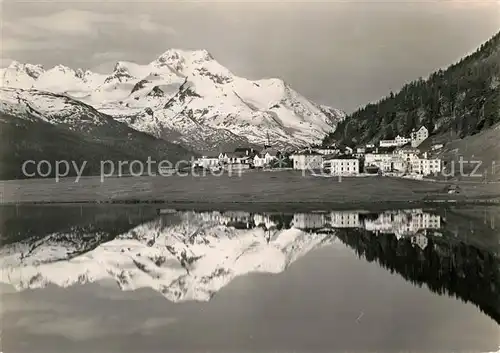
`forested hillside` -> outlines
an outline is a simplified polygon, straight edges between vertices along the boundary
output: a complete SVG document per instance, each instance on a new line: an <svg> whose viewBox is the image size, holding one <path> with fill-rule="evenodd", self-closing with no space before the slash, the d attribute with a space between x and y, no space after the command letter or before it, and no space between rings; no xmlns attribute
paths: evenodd
<svg viewBox="0 0 500 353"><path fill-rule="evenodd" d="M446 69L435 72L426 80L422 79L406 84L398 94L393 93L376 103L370 104L352 114L339 124L335 132L324 139L324 145L330 145L333 141L349 143L366 143L384 138L389 140L399 134L408 136L413 128L425 125L433 135L449 134L461 138L473 135L492 126L500 120L500 31L472 54Z"/></svg>

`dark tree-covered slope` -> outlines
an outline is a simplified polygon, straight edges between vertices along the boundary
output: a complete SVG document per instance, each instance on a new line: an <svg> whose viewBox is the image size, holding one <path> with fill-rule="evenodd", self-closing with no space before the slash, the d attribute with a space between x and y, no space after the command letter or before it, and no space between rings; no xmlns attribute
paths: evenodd
<svg viewBox="0 0 500 353"><path fill-rule="evenodd" d="M446 69L435 72L426 80L420 79L404 86L398 94L393 93L376 103L370 104L353 113L337 126L337 130L324 139L324 144L329 146L332 142L359 143L366 143L385 138L393 138L398 134L408 136L412 129L425 125L434 136L446 134L460 138L473 135L492 126L500 120L500 31L472 54Z"/></svg>

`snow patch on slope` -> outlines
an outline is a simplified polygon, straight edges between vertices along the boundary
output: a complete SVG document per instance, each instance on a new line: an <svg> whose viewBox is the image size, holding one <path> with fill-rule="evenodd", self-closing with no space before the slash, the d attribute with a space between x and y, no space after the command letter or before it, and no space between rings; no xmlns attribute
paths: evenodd
<svg viewBox="0 0 500 353"><path fill-rule="evenodd" d="M10 88L0 88L0 112L28 120L32 117L38 118L53 124L67 124L70 129L79 129L87 125L100 126L108 123L109 121L93 108L64 95L49 93L44 91L16 89Z"/></svg>

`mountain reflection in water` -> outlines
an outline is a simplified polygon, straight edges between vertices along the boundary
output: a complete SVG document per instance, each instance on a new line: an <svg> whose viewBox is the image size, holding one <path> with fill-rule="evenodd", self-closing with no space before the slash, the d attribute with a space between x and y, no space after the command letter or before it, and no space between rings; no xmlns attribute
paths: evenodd
<svg viewBox="0 0 500 353"><path fill-rule="evenodd" d="M419 286L425 285L432 291L441 295L446 294L474 304L500 324L500 264L497 247L483 246L468 241L467 233L479 232L486 237L493 237L498 245L493 222L469 222L470 227L456 228L465 219L460 213L418 209L394 210L380 212L358 211L341 211L302 213L255 213L230 211L224 212L215 211L207 212L182 211L161 215L154 208L52 207L43 206L26 209L11 208L2 210L3 245L0 251L1 282L13 285L18 290L44 287L51 283L64 287L112 278L123 291L146 287L159 292L174 303L192 300L207 301L234 278L252 272L279 273L312 250L331 245L347 246L369 262L376 262L388 270Z"/></svg>

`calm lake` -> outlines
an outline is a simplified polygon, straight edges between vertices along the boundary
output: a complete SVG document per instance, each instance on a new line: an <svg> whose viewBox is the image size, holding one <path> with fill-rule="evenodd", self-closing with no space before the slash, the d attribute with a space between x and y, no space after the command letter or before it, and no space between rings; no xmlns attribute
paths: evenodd
<svg viewBox="0 0 500 353"><path fill-rule="evenodd" d="M328 210L307 213L223 211L183 211L136 205L53 205L49 206L1 206L0 280L3 352L140 352L430 352L498 352L500 343L500 207L473 207L336 211Z"/></svg>

